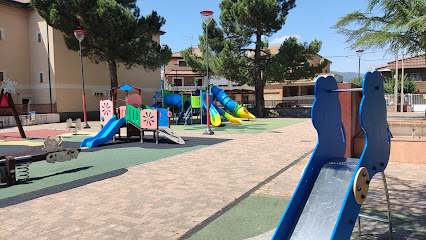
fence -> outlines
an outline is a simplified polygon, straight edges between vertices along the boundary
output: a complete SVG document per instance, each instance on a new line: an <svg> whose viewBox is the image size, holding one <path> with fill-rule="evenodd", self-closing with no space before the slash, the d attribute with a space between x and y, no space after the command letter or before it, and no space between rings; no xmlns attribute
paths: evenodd
<svg viewBox="0 0 426 240"><path fill-rule="evenodd" d="M412 111L415 112L422 112L426 111L426 94L404 94L404 104L412 106ZM395 103L395 99L393 94L385 94L385 98L386 102L388 105L392 105ZM400 102L400 95L398 95L398 105Z"/></svg>
<svg viewBox="0 0 426 240"><path fill-rule="evenodd" d="M315 95L305 95L303 96L285 97L284 96L282 100L265 100L265 107L268 108L275 108L294 107L311 107L315 99Z"/></svg>
<svg viewBox="0 0 426 240"><path fill-rule="evenodd" d="M34 111L38 114L56 113L57 111L56 107L56 103L52 104L15 104L16 109L19 115L28 115L29 111ZM0 116L11 116L13 115L11 110L9 109L4 108L0 108Z"/></svg>

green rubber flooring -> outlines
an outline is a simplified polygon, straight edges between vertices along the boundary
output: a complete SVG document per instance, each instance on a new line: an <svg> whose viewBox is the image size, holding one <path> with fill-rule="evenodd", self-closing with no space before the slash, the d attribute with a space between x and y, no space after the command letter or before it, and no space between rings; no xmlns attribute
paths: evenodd
<svg viewBox="0 0 426 240"><path fill-rule="evenodd" d="M221 239L234 240L241 240L259 235L276 228L283 214L288 203L288 200L282 198L268 197L266 196L252 195L234 207L189 238L191 240Z"/></svg>
<svg viewBox="0 0 426 240"><path fill-rule="evenodd" d="M78 180L95 176L141 164L147 163L174 155L198 149L214 144L230 140L228 139L221 139L203 138L186 138L186 145L181 145L168 143L163 141L158 144L148 141L142 144L138 141L129 143L123 142L111 142L104 146L90 149L85 149L79 154L77 159L65 162L60 162L52 164L45 161L36 162L29 164L29 180L10 187L0 186L0 200L23 194L28 193L58 185L65 184ZM62 146L67 147L79 147L79 141L73 137L66 137ZM34 155L42 153L40 145L32 154Z"/></svg>
<svg viewBox="0 0 426 240"><path fill-rule="evenodd" d="M293 119L271 118L259 118L252 120L244 120L241 125L236 125L229 122L222 122L222 126L218 127L211 126L211 129L215 132L237 133L246 134L255 134L279 128L306 121L310 121L307 119ZM195 119L191 125L176 125L175 121L171 121L171 126L173 130L181 130L198 131L202 132L206 127L206 125L201 125L199 119Z"/></svg>

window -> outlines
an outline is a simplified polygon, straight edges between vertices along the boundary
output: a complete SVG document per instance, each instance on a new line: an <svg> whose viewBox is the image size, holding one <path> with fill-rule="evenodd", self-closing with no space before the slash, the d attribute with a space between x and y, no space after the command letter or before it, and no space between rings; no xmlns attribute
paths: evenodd
<svg viewBox="0 0 426 240"><path fill-rule="evenodd" d="M174 79L174 82L175 86L182 86L182 79Z"/></svg>
<svg viewBox="0 0 426 240"><path fill-rule="evenodd" d="M203 79L201 78L199 78L197 82L197 86L203 86Z"/></svg>
<svg viewBox="0 0 426 240"><path fill-rule="evenodd" d="M42 36L40 31L38 31L37 34L37 42L42 42Z"/></svg>
<svg viewBox="0 0 426 240"><path fill-rule="evenodd" d="M22 98L22 104L26 104L30 103L30 99L28 98Z"/></svg>
<svg viewBox="0 0 426 240"><path fill-rule="evenodd" d="M42 83L44 82L44 73L43 72L39 72L39 82Z"/></svg>
<svg viewBox="0 0 426 240"><path fill-rule="evenodd" d="M3 28L0 28L0 40L4 40L5 39L5 35L4 30Z"/></svg>
<svg viewBox="0 0 426 240"><path fill-rule="evenodd" d="M1 82L5 80L5 72L4 71L0 71L0 82Z"/></svg>
<svg viewBox="0 0 426 240"><path fill-rule="evenodd" d="M410 73L410 79L416 81L422 81L422 77L420 73Z"/></svg>
<svg viewBox="0 0 426 240"><path fill-rule="evenodd" d="M179 61L179 66L187 66L187 63L184 61Z"/></svg>

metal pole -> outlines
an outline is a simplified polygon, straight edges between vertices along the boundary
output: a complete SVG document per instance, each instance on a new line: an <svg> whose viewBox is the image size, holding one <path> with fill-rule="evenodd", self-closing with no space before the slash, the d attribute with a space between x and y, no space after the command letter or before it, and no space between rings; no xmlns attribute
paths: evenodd
<svg viewBox="0 0 426 240"><path fill-rule="evenodd" d="M386 194L387 210L387 214L389 225L389 239L391 240L393 239L392 224L391 211L391 207L389 198L389 194L385 174L384 172L381 172L383 182L384 186L385 194Z"/></svg>
<svg viewBox="0 0 426 240"><path fill-rule="evenodd" d="M395 78L394 95L394 111L397 112L398 112L398 108L397 110L398 104L398 48L396 51L396 59L395 74Z"/></svg>
<svg viewBox="0 0 426 240"><path fill-rule="evenodd" d="M401 112L405 111L403 110L404 102L404 49L402 49L402 64L401 68L402 66L401 79Z"/></svg>
<svg viewBox="0 0 426 240"><path fill-rule="evenodd" d="M47 44L47 51L48 69L48 75L49 87L50 105L50 113L53 113L52 98L51 80L50 60L50 52L49 35L49 26L46 21L46 26Z"/></svg>
<svg viewBox="0 0 426 240"><path fill-rule="evenodd" d="M82 82L82 86L83 104L83 109L84 119L83 128L90 128L89 124L87 122L86 104L85 92L84 77L83 69L82 54L81 41L79 41L80 53L81 68Z"/></svg>
<svg viewBox="0 0 426 240"><path fill-rule="evenodd" d="M214 134L214 133L210 127L210 104L210 86L209 77L208 72L209 74L208 55L208 24L206 24L206 66L207 87L206 95L207 113L207 127L204 132L203 134L206 135L210 135Z"/></svg>
<svg viewBox="0 0 426 240"><path fill-rule="evenodd" d="M360 62L361 56L359 56L359 66L358 79L360 79Z"/></svg>

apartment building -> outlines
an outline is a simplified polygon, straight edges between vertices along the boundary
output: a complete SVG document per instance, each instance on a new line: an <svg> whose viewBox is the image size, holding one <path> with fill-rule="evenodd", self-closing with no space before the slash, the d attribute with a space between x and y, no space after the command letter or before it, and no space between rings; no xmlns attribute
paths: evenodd
<svg viewBox="0 0 426 240"><path fill-rule="evenodd" d="M71 116L79 116L82 112L82 83L79 53L67 49L61 32L50 27L46 23L29 4L30 0L0 0L0 81L8 79L18 83L16 93L13 97L16 104L23 104L30 103L35 105L52 104L56 105L56 110L61 116L61 120ZM109 98L110 79L108 67L105 63L96 64L87 58L83 57L84 74L87 108L89 119L99 118L99 101ZM161 90L161 70L149 71L137 66L129 70L121 65L118 69L118 77L119 85L129 84L142 89L143 103L152 104L152 95ZM155 41L160 42L160 36L165 32L161 32L153 37Z"/></svg>

